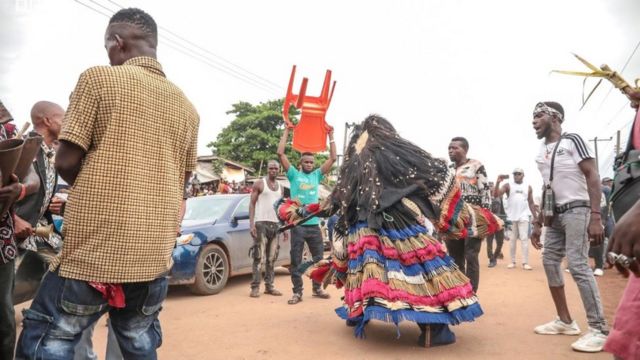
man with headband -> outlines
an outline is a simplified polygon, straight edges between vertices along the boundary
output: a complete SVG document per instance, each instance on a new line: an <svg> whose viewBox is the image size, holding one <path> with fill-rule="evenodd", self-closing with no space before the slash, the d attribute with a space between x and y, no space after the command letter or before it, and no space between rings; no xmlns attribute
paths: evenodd
<svg viewBox="0 0 640 360"><path fill-rule="evenodd" d="M534 226L531 238L532 245L537 249L543 248L540 239L542 224L547 226L543 254L543 264L552 298L557 312L557 318L534 329L537 334L550 335L562 334L567 335L579 335L581 331L569 312L564 290L563 272L560 264L565 256L568 260L569 270L578 287L587 317L589 328L588 332L571 345L574 350L585 352L600 352L606 340L608 331L598 288L588 262L589 241L598 246L603 240L603 230L600 211L600 200L601 194L598 171L592 151L578 134L562 134L562 123L564 119L564 111L562 106L555 102L541 102L536 105L533 114L533 127L539 140L543 139L536 161L543 178L546 190L544 209L533 222Z"/></svg>

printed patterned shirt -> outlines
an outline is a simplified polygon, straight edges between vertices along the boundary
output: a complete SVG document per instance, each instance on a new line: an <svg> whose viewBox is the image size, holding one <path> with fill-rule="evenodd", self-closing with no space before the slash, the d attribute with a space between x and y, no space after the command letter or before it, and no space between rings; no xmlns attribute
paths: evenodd
<svg viewBox="0 0 640 360"><path fill-rule="evenodd" d="M16 257L17 251L14 234L14 230L13 217L11 216L12 210L0 215L0 265L8 263ZM0 140L6 140L8 137L3 125L0 125Z"/></svg>
<svg viewBox="0 0 640 360"><path fill-rule="evenodd" d="M456 176L461 188L463 200L471 204L481 206L485 208L490 208L491 204L491 193L488 183L486 171L483 164L479 161L474 159L468 159L466 163L456 168L455 162L450 166L456 170Z"/></svg>
<svg viewBox="0 0 640 360"><path fill-rule="evenodd" d="M44 162L45 176L44 183L41 183L45 191L44 200L39 213L39 218L37 226L45 226L50 225L45 215L50 203L56 183L57 175L54 165L55 149L50 147L43 141L41 145L41 153L42 151ZM59 249L63 240L61 238L57 233L53 233L49 236L41 236L34 234L28 237L19 244L19 248L36 252L38 252L38 244L47 244L54 249ZM34 160L34 165L37 161L38 154Z"/></svg>
<svg viewBox="0 0 640 360"><path fill-rule="evenodd" d="M64 243L60 255L52 261L50 269L59 268L61 276L80 280L111 283L120 283L150 281L168 272L175 243L179 209L183 196L185 171L194 171L196 164L196 152L199 117L194 107L179 88L166 79L161 66L154 58L136 56L120 66L100 66L91 68L82 73L73 93L63 123L60 139L77 145L86 151L82 166L69 195L65 208Z"/></svg>

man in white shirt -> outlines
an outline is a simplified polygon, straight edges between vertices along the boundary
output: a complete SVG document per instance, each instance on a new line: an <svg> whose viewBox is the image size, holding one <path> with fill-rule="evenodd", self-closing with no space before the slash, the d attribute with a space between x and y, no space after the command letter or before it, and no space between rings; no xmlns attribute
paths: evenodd
<svg viewBox="0 0 640 360"><path fill-rule="evenodd" d="M505 193L507 196L507 218L512 224L510 251L511 262L508 266L509 269L515 268L516 260L516 251L518 239L521 243L522 253L522 265L524 270L533 270L528 261L528 238L529 222L530 216L536 214L535 205L533 199L533 194L531 186L524 182L524 170L520 168L513 169L513 181L500 186L500 182L508 178L509 176L499 175L492 193L494 197L502 197Z"/></svg>
<svg viewBox="0 0 640 360"><path fill-rule="evenodd" d="M585 352L601 352L607 337L608 331L598 288L588 262L589 241L598 246L603 241L603 227L601 222L600 205L601 191L598 171L591 150L578 134L562 134L561 126L564 119L564 110L560 104L555 102L541 102L536 105L533 114L533 127L539 140L543 139L536 161L543 178L547 191L552 190L556 199L553 208L543 205L543 209L535 220L531 240L533 246L537 249L543 248L540 239L541 230L547 208L553 212L547 222L543 255L543 263L553 301L557 312L557 319L533 329L538 334L553 335L557 334L576 335L581 333L577 324L570 316L565 295L563 273L561 266L562 258L567 257L570 272L579 290L588 321L589 331L572 345L573 350Z"/></svg>

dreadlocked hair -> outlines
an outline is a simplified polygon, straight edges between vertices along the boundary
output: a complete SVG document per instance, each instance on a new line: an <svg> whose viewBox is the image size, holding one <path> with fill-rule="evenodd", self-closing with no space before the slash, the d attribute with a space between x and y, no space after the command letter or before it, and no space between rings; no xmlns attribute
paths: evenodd
<svg viewBox="0 0 640 360"><path fill-rule="evenodd" d="M142 10L137 8L125 8L127 9L122 9L115 13L110 19L109 24L122 23L130 24L136 26L146 34L152 42L153 44L157 45L158 39L157 25L154 19L149 14Z"/></svg>
<svg viewBox="0 0 640 360"><path fill-rule="evenodd" d="M416 145L400 137L391 123L380 115L370 115L362 123L355 126L348 147L344 162L341 167L338 181L331 195L333 211L339 211L341 216L336 225L336 231L345 236L349 227L360 221L366 220L370 227L380 227L384 221L384 210L392 207L396 208L401 199L410 195L417 196L420 203L429 202L428 198L441 190L447 179L448 169L445 161L434 157Z"/></svg>

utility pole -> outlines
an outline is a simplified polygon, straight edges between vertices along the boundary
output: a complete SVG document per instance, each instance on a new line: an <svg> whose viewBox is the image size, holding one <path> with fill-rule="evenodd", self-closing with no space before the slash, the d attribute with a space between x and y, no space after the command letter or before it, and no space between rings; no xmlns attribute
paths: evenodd
<svg viewBox="0 0 640 360"><path fill-rule="evenodd" d="M596 166L599 172L599 165L598 146L598 142L601 141L610 141L612 140L612 136L607 139L598 139L598 137L596 137L593 139L588 140L594 142L594 146L596 161Z"/></svg>
<svg viewBox="0 0 640 360"><path fill-rule="evenodd" d="M621 134L619 129L616 133L616 147L615 151L616 153L616 157L620 155L621 149L621 140L620 136Z"/></svg>
<svg viewBox="0 0 640 360"><path fill-rule="evenodd" d="M344 158L346 154L347 150L347 145L348 147L347 141L348 133L348 129L356 126L356 123L354 122L351 123L345 122L344 137L342 157L342 162L344 162Z"/></svg>

